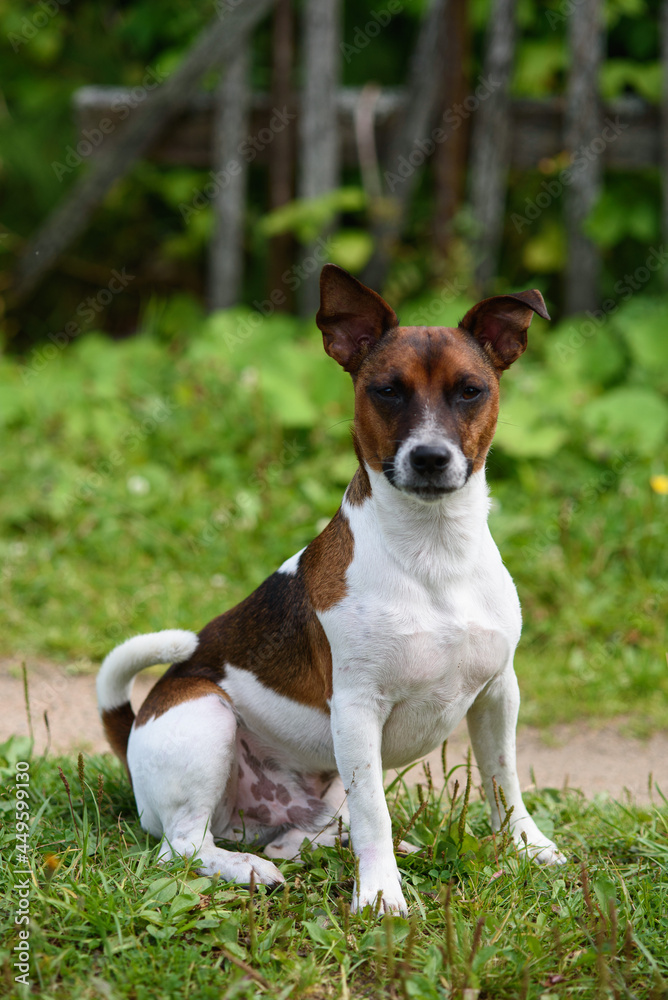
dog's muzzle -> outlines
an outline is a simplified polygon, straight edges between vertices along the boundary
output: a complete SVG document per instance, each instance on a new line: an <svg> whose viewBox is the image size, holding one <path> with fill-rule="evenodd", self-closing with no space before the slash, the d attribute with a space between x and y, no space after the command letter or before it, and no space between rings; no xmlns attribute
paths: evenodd
<svg viewBox="0 0 668 1000"><path fill-rule="evenodd" d="M466 458L457 444L448 440L421 440L409 439L400 446L393 462L384 463L384 471L391 484L404 492L410 493L424 500L433 501L464 486L471 472L472 465Z"/></svg>

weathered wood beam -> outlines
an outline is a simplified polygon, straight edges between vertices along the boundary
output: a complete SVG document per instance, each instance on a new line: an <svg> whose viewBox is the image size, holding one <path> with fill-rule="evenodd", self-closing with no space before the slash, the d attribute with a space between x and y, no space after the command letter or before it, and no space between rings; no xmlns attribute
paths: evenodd
<svg viewBox="0 0 668 1000"><path fill-rule="evenodd" d="M661 162L661 109L635 96L625 96L603 104L603 116L617 126L619 136L601 153L605 168L631 170L659 166ZM511 168L536 169L541 160L555 157L564 151L564 98L557 97L537 100L516 98L510 105ZM213 94L199 93L189 100L184 112L170 123L145 152L145 156L158 162L205 168L212 167ZM116 108L127 106L131 91L125 88L85 87L74 94L75 114L80 131L95 128L103 117L116 124L120 122ZM402 88L382 89L373 107L374 130L379 158L386 161L390 136L394 131L405 103L405 92ZM354 123L361 92L360 88L339 88L337 104L342 164L355 167L359 159ZM250 130L253 135L269 125L277 103L268 92L252 96ZM257 151L254 164L267 164L273 159L275 147L274 143ZM115 139L113 133L91 152L91 161ZM300 95L293 95L290 112L300 115Z"/></svg>
<svg viewBox="0 0 668 1000"><path fill-rule="evenodd" d="M303 17L303 62L301 108L299 124L299 149L298 194L301 199L317 198L337 188L340 175L340 144L338 127L337 96L340 81L342 0L306 0ZM298 291L299 311L304 315L312 315L319 306L319 267L309 273ZM316 246L306 247L306 258L314 257Z"/></svg>
<svg viewBox="0 0 668 1000"><path fill-rule="evenodd" d="M580 156L579 168L572 170L572 180L565 192L565 214L568 246L564 303L567 315L597 307L599 294L600 256L598 248L584 233L584 224L601 192L603 171L602 153L607 144L602 135L603 125L598 88L598 78L603 55L604 42L601 0L587 0L573 5L568 24L568 40L571 58L566 97L565 122L565 145L572 157ZM587 149L587 156L580 152Z"/></svg>
<svg viewBox="0 0 668 1000"><path fill-rule="evenodd" d="M244 234L248 158L238 153L248 133L251 89L249 77L251 56L250 40L246 38L239 46L237 52L224 72L216 91L214 110L214 173L219 179L214 183L216 190L212 201L214 216L214 228L208 251L207 301L210 310L229 308L240 300L243 274Z"/></svg>
<svg viewBox="0 0 668 1000"><path fill-rule="evenodd" d="M461 126L449 135L447 141L439 144L434 156L435 207L433 226L434 242L438 257L437 269L447 266L447 259L451 243L454 218L465 197L471 118L463 119ZM471 90L470 76L471 34L468 19L469 3L465 0L450 0L447 16L446 50L444 57L441 106L445 110L463 105Z"/></svg>
<svg viewBox="0 0 668 1000"><path fill-rule="evenodd" d="M91 216L115 181L123 176L156 139L169 120L185 109L206 73L227 62L235 55L240 44L273 4L275 0L245 0L241 5L221 3L218 16L202 31L176 71L131 111L115 138L92 163L86 174L78 180L30 242L17 268L13 298L20 300L28 295L52 266L58 257L85 229Z"/></svg>
<svg viewBox="0 0 668 1000"><path fill-rule="evenodd" d="M271 100L272 106L293 113L294 97L293 93L294 39L294 18L292 0L277 0L274 12L272 39L272 81ZM282 130L275 135L270 152L269 167L269 209L277 209L294 199L296 130L293 126ZM295 240L291 233L284 233L271 238L269 246L268 275L268 286L279 309L290 312L294 309L293 292L283 281L283 276L292 266Z"/></svg>
<svg viewBox="0 0 668 1000"><path fill-rule="evenodd" d="M483 76L489 82L487 95L476 111L471 145L471 201L477 232L475 242L475 280L482 295L488 291L497 269L502 237L508 174L511 158L511 117L510 84L516 41L516 0L494 0L487 32Z"/></svg>
<svg viewBox="0 0 668 1000"><path fill-rule="evenodd" d="M372 287L379 288L383 285L394 249L404 226L407 210L420 174L419 169L437 147L431 135L437 113L442 86L443 61L446 47L447 13L449 0L432 0L423 19L412 56L402 115L391 137L389 151L383 163L386 184L385 197L372 227L376 245L374 253L363 273L363 280Z"/></svg>

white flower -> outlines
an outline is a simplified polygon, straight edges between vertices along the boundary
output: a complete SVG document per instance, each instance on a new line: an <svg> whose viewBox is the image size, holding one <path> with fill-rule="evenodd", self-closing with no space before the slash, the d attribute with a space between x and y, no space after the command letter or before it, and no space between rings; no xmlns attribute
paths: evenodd
<svg viewBox="0 0 668 1000"><path fill-rule="evenodd" d="M146 495L151 490L150 482L143 476L138 474L129 477L127 481L127 490L132 494L140 496Z"/></svg>

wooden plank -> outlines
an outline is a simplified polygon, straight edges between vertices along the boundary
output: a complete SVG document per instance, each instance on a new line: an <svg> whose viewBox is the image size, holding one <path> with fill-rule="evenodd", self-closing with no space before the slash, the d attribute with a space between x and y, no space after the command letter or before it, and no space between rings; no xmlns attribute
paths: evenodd
<svg viewBox="0 0 668 1000"><path fill-rule="evenodd" d="M475 242L475 279L481 293L488 292L497 269L502 237L508 173L511 161L510 79L513 65L516 40L516 0L494 0L487 33L483 80L493 81L487 85L488 94L476 109L471 148L471 203L477 231Z"/></svg>
<svg viewBox="0 0 668 1000"><path fill-rule="evenodd" d="M277 0L274 15L272 37L272 86L271 99L272 107L285 108L291 113L294 104L293 83L292 78L294 62L294 20L292 0ZM289 127L276 134L273 142L269 166L269 209L276 209L292 201L294 197L296 133L295 127ZM293 291L282 278L292 265L295 251L295 238L290 232L272 237L269 244L268 285L270 297L279 310L292 312L295 306Z"/></svg>
<svg viewBox="0 0 668 1000"><path fill-rule="evenodd" d="M339 185L340 169L340 144L338 126L337 93L339 86L341 60L342 0L306 0L303 13L303 55L301 113L298 124L299 134L298 196L302 199L317 198L335 189ZM319 267L310 270L310 259L314 258L317 264L316 245L307 246L304 260L308 262L306 276L297 292L301 315L310 316L319 308Z"/></svg>
<svg viewBox="0 0 668 1000"><path fill-rule="evenodd" d="M225 10L206 26L173 74L162 84L149 92L128 114L113 143L108 144L86 173L73 186L29 243L17 267L13 300L19 301L30 293L64 250L80 235L113 183L125 174L145 152L170 120L185 108L208 71L230 60L240 44L270 8L275 0L244 0L243 4Z"/></svg>
<svg viewBox="0 0 668 1000"><path fill-rule="evenodd" d="M214 213L214 228L208 251L207 301L211 310L228 308L236 304L241 297L243 274L244 235L248 159L238 154L248 133L251 89L249 77L251 58L250 40L246 39L239 46L237 52L224 73L216 92L213 118L214 132L213 155L214 160L213 171L219 180L214 182L215 192L212 202Z"/></svg>
<svg viewBox="0 0 668 1000"><path fill-rule="evenodd" d="M363 279L371 288L382 288L392 255L403 228L408 207L420 173L420 168L434 152L436 145L431 135L437 113L442 84L441 68L446 39L448 0L431 0L421 24L410 65L404 103L400 117L390 134L388 154L381 158L385 183L385 199L371 228L376 243L374 254L364 270Z"/></svg>
<svg viewBox="0 0 668 1000"><path fill-rule="evenodd" d="M602 161L606 169L633 170L659 166L661 162L661 109L637 97L628 96L603 104L602 115L620 130L618 136L603 152ZM565 100L559 97L543 100L515 99L510 105L511 169L537 169L542 160L558 156L565 151L564 116ZM212 167L213 94L198 94L189 102L186 110L172 122L148 149L145 156L159 162L205 168ZM74 93L74 107L81 140L86 141L85 132L98 127L102 119L119 123L119 110L127 107L130 91L124 88L86 87ZM373 110L377 150L381 160L387 159L389 140L405 104L404 92L398 88L386 88L380 92ZM353 120L362 90L353 87L340 89L337 95L337 108L342 164L355 167L358 158ZM254 94L251 101L250 134L255 135L268 125L276 105L270 94ZM270 163L275 150L268 146L258 150L253 162L259 164ZM115 138L113 132L90 153L91 160ZM289 111L300 117L300 98L294 94Z"/></svg>
<svg viewBox="0 0 668 1000"><path fill-rule="evenodd" d="M603 136L603 123L598 92L598 78L603 55L602 9L600 0L588 0L574 5L569 17L568 34L571 62L567 88L564 126L566 148L574 159L582 148L587 149L590 155L581 156L577 169L572 170L572 182L566 187L564 203L568 245L564 302L567 315L596 308L599 294L600 256L597 246L585 235L584 225L602 190L603 162L601 154L607 145Z"/></svg>
<svg viewBox="0 0 668 1000"><path fill-rule="evenodd" d="M449 135L447 141L440 144L434 155L434 179L435 183L433 232L438 270L447 270L451 264L448 260L452 235L453 221L465 198L471 118L463 119L461 126ZM450 0L447 19L446 49L444 53L442 107L444 111L462 105L471 91L470 71L471 35L468 19L469 3L465 0Z"/></svg>

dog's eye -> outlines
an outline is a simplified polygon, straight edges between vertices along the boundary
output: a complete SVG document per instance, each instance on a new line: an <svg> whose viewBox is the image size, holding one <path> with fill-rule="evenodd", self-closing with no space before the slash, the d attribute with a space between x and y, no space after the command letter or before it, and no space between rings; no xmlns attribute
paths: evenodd
<svg viewBox="0 0 668 1000"><path fill-rule="evenodd" d="M397 398L398 394L394 387L387 385L389 386L384 386L377 389L379 395L384 398Z"/></svg>
<svg viewBox="0 0 668 1000"><path fill-rule="evenodd" d="M466 385L462 390L461 395L464 400L472 400L479 396L481 392L481 390L475 386L471 385Z"/></svg>

